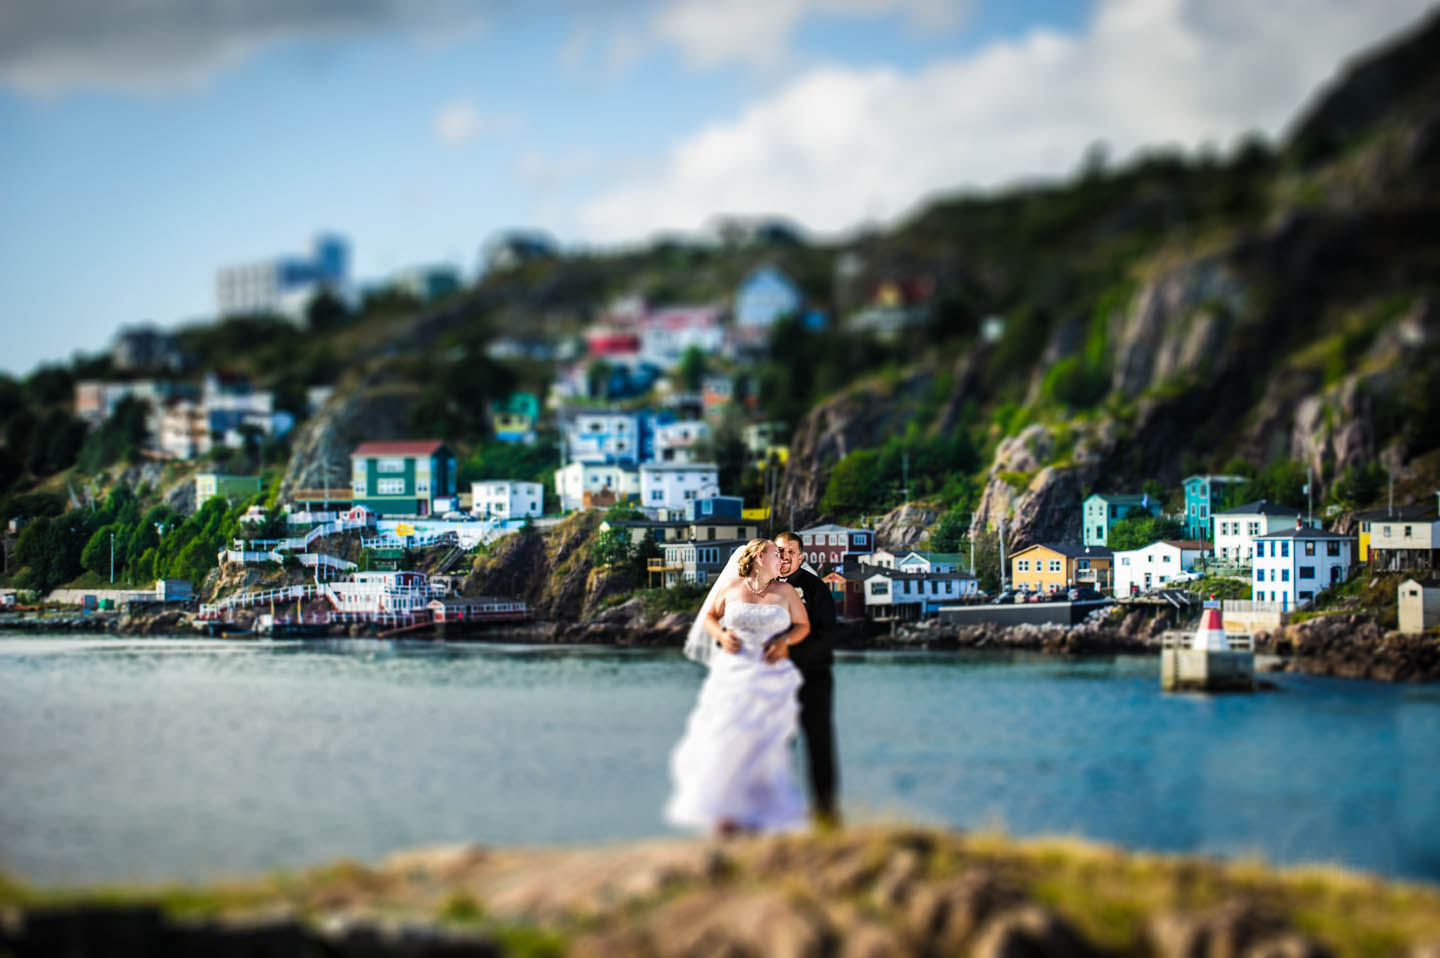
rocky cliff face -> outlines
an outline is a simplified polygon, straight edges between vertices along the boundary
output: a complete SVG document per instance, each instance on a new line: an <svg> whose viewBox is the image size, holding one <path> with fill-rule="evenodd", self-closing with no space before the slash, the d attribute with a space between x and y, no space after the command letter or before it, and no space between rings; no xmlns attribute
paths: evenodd
<svg viewBox="0 0 1440 958"><path fill-rule="evenodd" d="M781 525L797 529L810 524L821 514L819 504L834 465L850 452L882 445L890 436L903 431L916 404L934 380L933 369L918 366L893 385L870 380L814 407L798 426L790 445L790 458L778 495L776 514Z"/></svg>
<svg viewBox="0 0 1440 958"><path fill-rule="evenodd" d="M516 596L526 602L537 618L571 621L579 620L586 611L592 568L589 544L601 520L598 511L579 512L547 531L522 530L498 540L490 553L477 560L461 590L466 595Z"/></svg>
<svg viewBox="0 0 1440 958"><path fill-rule="evenodd" d="M410 382L357 376L342 384L323 408L302 427L295 441L280 493L282 501L297 489L338 488L342 496L348 494L351 472L350 453L361 441L412 438L411 413L420 385Z"/></svg>

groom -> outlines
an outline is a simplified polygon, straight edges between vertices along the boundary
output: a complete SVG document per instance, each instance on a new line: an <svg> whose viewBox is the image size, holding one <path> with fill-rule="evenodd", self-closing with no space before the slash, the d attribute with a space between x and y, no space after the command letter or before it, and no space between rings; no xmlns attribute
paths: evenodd
<svg viewBox="0 0 1440 958"><path fill-rule="evenodd" d="M804 565L801 540L795 532L785 531L774 537L780 556L780 581L788 582L801 594L810 620L810 635L803 641L787 648L783 642L775 658L788 654L804 679L799 692L800 722L805 738L814 818L821 825L839 825L836 795L837 774L833 724L833 635L836 624L835 602L829 590L816 574Z"/></svg>

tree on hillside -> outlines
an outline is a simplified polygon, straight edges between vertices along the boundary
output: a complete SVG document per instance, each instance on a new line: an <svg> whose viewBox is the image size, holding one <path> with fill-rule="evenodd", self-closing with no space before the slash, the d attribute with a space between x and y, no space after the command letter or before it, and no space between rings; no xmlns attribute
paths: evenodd
<svg viewBox="0 0 1440 958"><path fill-rule="evenodd" d="M700 390L703 379L707 372L707 363L705 354L698 346L692 345L684 351L677 368L677 376L688 391L696 392Z"/></svg>
<svg viewBox="0 0 1440 958"><path fill-rule="evenodd" d="M941 552L954 552L959 550L964 543L968 542L969 534L970 514L968 509L953 508L940 516L938 520L931 529L930 543L933 550Z"/></svg>
<svg viewBox="0 0 1440 958"><path fill-rule="evenodd" d="M1183 526L1180 521L1163 516L1131 516L1117 521L1111 525L1107 538L1108 547L1113 551L1124 551L1142 548L1155 542L1170 539L1180 539L1183 535Z"/></svg>
<svg viewBox="0 0 1440 958"><path fill-rule="evenodd" d="M343 301L328 289L321 289L306 306L306 320L308 329L314 333L326 333L343 327L349 321L349 312Z"/></svg>

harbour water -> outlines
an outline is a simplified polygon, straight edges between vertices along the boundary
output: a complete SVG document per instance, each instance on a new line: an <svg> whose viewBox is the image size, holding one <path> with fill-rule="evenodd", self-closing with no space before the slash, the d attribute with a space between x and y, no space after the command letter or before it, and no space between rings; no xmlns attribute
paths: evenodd
<svg viewBox="0 0 1440 958"><path fill-rule="evenodd" d="M0 870L43 884L210 878L290 870L341 858L374 860L398 848L463 841L510 844L610 841L667 833L659 814L668 789L666 763L702 676L676 652L356 640L301 644L153 639L0 637ZM1072 834L1140 849L1260 858L1276 863L1333 862L1396 877L1440 881L1440 688L1278 675L1278 692L1222 696L1163 694L1154 657L1067 658L1003 653L855 653L837 662L837 718L844 801L849 818L1002 829L1016 835Z"/></svg>

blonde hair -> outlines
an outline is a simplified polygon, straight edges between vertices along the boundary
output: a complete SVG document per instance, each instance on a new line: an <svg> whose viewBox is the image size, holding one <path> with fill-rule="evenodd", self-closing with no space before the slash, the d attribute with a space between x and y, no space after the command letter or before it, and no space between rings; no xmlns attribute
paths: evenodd
<svg viewBox="0 0 1440 958"><path fill-rule="evenodd" d="M749 577L754 570L756 560L763 554L765 547L771 544L770 540L763 538L755 538L750 540L742 549L737 561L737 570L742 577Z"/></svg>

